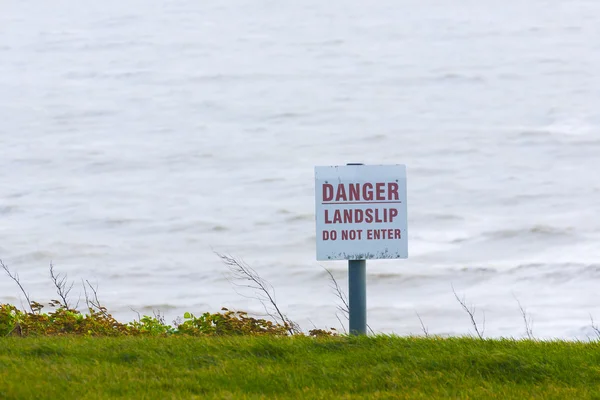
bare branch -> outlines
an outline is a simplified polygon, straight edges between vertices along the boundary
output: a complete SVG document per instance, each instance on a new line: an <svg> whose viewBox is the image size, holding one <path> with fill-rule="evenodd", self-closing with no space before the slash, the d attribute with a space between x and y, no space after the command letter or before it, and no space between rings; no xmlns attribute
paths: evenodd
<svg viewBox="0 0 600 400"><path fill-rule="evenodd" d="M3 263L1 259L0 260L0 266L6 273L18 286L25 297L26 299L31 312L33 313L34 311L29 295L25 290L21 284L20 281L18 273L15 272L14 274L9 270L8 266Z"/></svg>
<svg viewBox="0 0 600 400"><path fill-rule="evenodd" d="M233 275L233 279L248 283L240 284L234 281L229 281L234 285L251 289L255 291L256 297L261 303L270 317L277 321L280 320L287 328L291 336L298 332L298 325L286 317L281 311L277 304L273 286L262 278L256 271L241 260L228 255L222 254L214 252L225 264ZM269 312L269 304L275 312Z"/></svg>
<svg viewBox="0 0 600 400"><path fill-rule="evenodd" d="M172 322L172 323L175 329L176 328L180 326L183 322L182 318L179 316L177 316Z"/></svg>
<svg viewBox="0 0 600 400"><path fill-rule="evenodd" d="M66 309L70 309L68 302L68 296L72 289L74 284L72 281L70 285L68 285L67 274L62 275L60 274L55 274L54 270L54 266L52 262L50 264L50 273L51 279L55 287L56 287L57 293L61 300L61 306Z"/></svg>
<svg viewBox="0 0 600 400"><path fill-rule="evenodd" d="M415 311L418 318L420 322L422 330L426 338L429 338L429 331L428 329L423 322L422 318L421 317L418 312Z"/></svg>
<svg viewBox="0 0 600 400"><path fill-rule="evenodd" d="M82 284L84 291L86 305L88 309L89 310L91 311L92 310L92 306L89 297L86 287L85 281L82 278Z"/></svg>
<svg viewBox="0 0 600 400"><path fill-rule="evenodd" d="M91 312L95 308L99 312L106 317L109 317L107 310L100 302L98 298L97 290L99 285L97 283L95 288L89 281L90 280L85 280L85 282L91 291L91 295L88 294L85 284L84 283L84 288L86 300L86 304L88 305L88 308Z"/></svg>
<svg viewBox="0 0 600 400"><path fill-rule="evenodd" d="M527 314L526 309L522 306L520 302L516 296L514 296L518 304L524 323L527 337L531 340L534 340L533 331L533 320L531 316Z"/></svg>
<svg viewBox="0 0 600 400"><path fill-rule="evenodd" d="M333 289L336 296L341 302L341 306L339 303L337 306L338 310L345 316L346 320L349 320L350 311L349 302L348 298L346 294L341 288L330 270L322 266L321 267L328 273L331 283L330 288ZM367 323L367 328L373 335L375 334L371 327ZM339 316L336 315L339 321Z"/></svg>
<svg viewBox="0 0 600 400"><path fill-rule="evenodd" d="M77 302L76 303L73 309L76 310L80 307L79 306L81 299L81 293L79 293Z"/></svg>
<svg viewBox="0 0 600 400"><path fill-rule="evenodd" d="M481 337L479 338L483 339L484 331L485 333L486 323L486 318L485 311L482 311L482 317L483 321L482 322Z"/></svg>
<svg viewBox="0 0 600 400"><path fill-rule="evenodd" d="M137 314L138 320L139 321L141 321L141 314L136 310L131 307L130 306L130 310Z"/></svg>
<svg viewBox="0 0 600 400"><path fill-rule="evenodd" d="M289 327L288 330L291 329L292 333L297 335L302 334L302 330L300 326L294 321L293 321L286 316L288 315L285 315L286 321Z"/></svg>
<svg viewBox="0 0 600 400"><path fill-rule="evenodd" d="M153 309L153 313L155 318L160 324L165 325L166 325L165 315L160 313L162 312L159 310L154 311Z"/></svg>
<svg viewBox="0 0 600 400"><path fill-rule="evenodd" d="M591 314L590 313L591 326L594 331L599 339L600 339L600 328L595 323L593 318Z"/></svg>
<svg viewBox="0 0 600 400"><path fill-rule="evenodd" d="M335 315L339 322L342 327L342 328L344 332L344 334L347 334L347 331L344 324L342 322L337 312Z"/></svg>
<svg viewBox="0 0 600 400"><path fill-rule="evenodd" d="M375 333L372 328L371 328L369 324L367 324L367 326L368 330L372 333L371 334L375 335Z"/></svg>
<svg viewBox="0 0 600 400"><path fill-rule="evenodd" d="M475 319L476 310L475 306L467 307L464 295L461 300L452 285L452 290L456 299L464 310L469 316L473 327L478 337L483 340L484 339L483 335L485 330L485 313L483 313L483 318L482 329L480 329Z"/></svg>
<svg viewBox="0 0 600 400"><path fill-rule="evenodd" d="M348 320L349 312L349 305L348 298L339 285L337 281L330 270L322 266L323 269L328 273L331 283L330 287L334 290L334 292L338 298L342 303L341 305L338 305L338 308L346 317Z"/></svg>

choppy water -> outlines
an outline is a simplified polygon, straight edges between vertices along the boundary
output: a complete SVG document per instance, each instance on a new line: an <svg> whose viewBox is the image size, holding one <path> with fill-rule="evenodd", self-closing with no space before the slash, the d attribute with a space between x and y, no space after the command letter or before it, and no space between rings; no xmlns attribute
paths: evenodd
<svg viewBox="0 0 600 400"><path fill-rule="evenodd" d="M412 0L274 2L265 0L216 2L139 0L99 2L6 0L0 7L0 258L17 271L34 299L47 300L54 296L46 274L50 261L76 281L85 278L98 283L100 297L117 316L128 321L136 316L131 308L147 313L159 308L169 319L188 311L216 310L224 306L262 312L261 304L235 294L213 249L242 257L275 286L280 305L305 328L337 326L336 301L322 267L315 260L313 166L350 163L404 163L408 165L410 259L368 263L368 320L374 331L420 334L417 311L432 334L469 334L469 320L453 297L452 288L486 315L486 335L521 337L525 332L516 297L533 317L533 334L539 337L584 338L591 334L589 314L600 320L600 177L600 5L595 1L534 0L497 2ZM19 302L19 292L11 280L1 278L0 302ZM345 285L345 262L322 263Z"/></svg>

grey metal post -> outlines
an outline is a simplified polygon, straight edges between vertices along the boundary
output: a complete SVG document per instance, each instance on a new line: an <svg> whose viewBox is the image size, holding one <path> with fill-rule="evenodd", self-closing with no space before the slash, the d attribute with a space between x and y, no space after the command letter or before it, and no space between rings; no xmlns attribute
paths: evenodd
<svg viewBox="0 0 600 400"><path fill-rule="evenodd" d="M349 330L351 335L367 335L367 320L366 297L366 260L349 260L348 263L349 289Z"/></svg>
<svg viewBox="0 0 600 400"><path fill-rule="evenodd" d="M349 328L350 334L357 335L366 335L367 331L366 287L366 260L348 260L349 292ZM347 163L347 165L365 165L361 163Z"/></svg>

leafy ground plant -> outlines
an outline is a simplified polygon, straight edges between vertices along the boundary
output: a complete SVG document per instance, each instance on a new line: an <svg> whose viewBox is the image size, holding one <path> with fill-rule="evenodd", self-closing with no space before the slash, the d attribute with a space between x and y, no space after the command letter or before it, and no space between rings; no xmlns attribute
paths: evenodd
<svg viewBox="0 0 600 400"><path fill-rule="evenodd" d="M50 266L50 277L57 291L58 299L48 302L49 312L45 312L46 305L33 301L21 283L18 274L12 272L0 259L0 266L17 285L25 296L28 308L24 311L11 304L0 304L0 336L48 336L71 335L98 336L167 336L174 335L197 336L239 336L243 335L274 336L285 336L293 334L300 334L300 330L294 330L288 320L271 321L266 319L252 317L242 311L234 311L224 308L218 313L205 312L197 316L186 311L181 322L174 321L173 325L167 324L160 314L152 316L139 316L138 320L126 323L118 322L100 301L97 288L88 281L82 281L88 313L83 313L70 305L69 294L74 284L67 281L67 277L56 272L53 265ZM309 336L330 336L337 335L335 330L315 329L309 331Z"/></svg>

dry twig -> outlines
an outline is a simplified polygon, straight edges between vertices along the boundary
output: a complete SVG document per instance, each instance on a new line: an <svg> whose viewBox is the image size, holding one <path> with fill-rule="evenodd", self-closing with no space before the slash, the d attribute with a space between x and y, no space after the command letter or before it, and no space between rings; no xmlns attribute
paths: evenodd
<svg viewBox="0 0 600 400"><path fill-rule="evenodd" d="M28 294L23 287L20 282L19 275L15 271L14 275L9 269L8 266L3 263L1 259L0 261L0 266L6 273L18 286L25 297L26 299L31 312L33 313L34 312L34 308Z"/></svg>
<svg viewBox="0 0 600 400"><path fill-rule="evenodd" d="M533 332L533 320L531 316L527 314L526 309L522 306L520 302L516 296L514 296L517 302L524 322L526 333L528 339L533 340L534 339Z"/></svg>
<svg viewBox="0 0 600 400"><path fill-rule="evenodd" d="M53 283L56 288L58 295L60 299L61 306L66 309L70 309L68 302L68 297L72 289L74 284L72 281L70 285L68 285L67 274L62 275L60 274L55 274L54 269L54 265L50 262L50 276Z"/></svg>
<svg viewBox="0 0 600 400"><path fill-rule="evenodd" d="M421 328L426 338L429 338L429 330L425 325L419 313L415 311L418 318L420 322L421 326Z"/></svg>
<svg viewBox="0 0 600 400"><path fill-rule="evenodd" d="M330 287L341 302L341 304L338 304L337 307L347 319L349 319L349 304L348 299L346 295L340 287L332 273L328 268L322 267L328 274L331 282Z"/></svg>
<svg viewBox="0 0 600 400"><path fill-rule="evenodd" d="M166 322L165 315L163 312L162 315L160 310L153 311L153 313L155 318L160 324L165 325L166 325Z"/></svg>
<svg viewBox="0 0 600 400"><path fill-rule="evenodd" d="M137 314L138 320L139 321L141 321L141 313L140 315L139 311L136 310L131 307L129 307L131 311L132 311Z"/></svg>
<svg viewBox="0 0 600 400"><path fill-rule="evenodd" d="M595 323L593 318L591 314L590 313L591 326L594 331L599 339L600 339L600 328Z"/></svg>
<svg viewBox="0 0 600 400"><path fill-rule="evenodd" d="M218 257L224 262L232 274L234 280L247 283L241 284L231 280L230 281L233 285L250 289L254 291L254 297L260 301L267 314L276 321L280 321L287 329L291 336L301 331L298 325L284 315L277 304L274 289L272 285L261 277L254 269L246 264L241 260L231 256L215 252ZM241 296L248 297L242 294L238 292Z"/></svg>
<svg viewBox="0 0 600 400"><path fill-rule="evenodd" d="M341 302L342 303L337 305L338 310L345 316L346 320L349 320L350 309L349 305L349 301L346 293L342 290L337 281L330 270L322 266L323 269L328 273L331 283L330 287ZM371 333L371 334L375 334L371 328L367 323L367 327ZM340 321L340 319L336 312L336 316ZM346 331L342 324L345 333Z"/></svg>
<svg viewBox="0 0 600 400"><path fill-rule="evenodd" d="M99 312L105 317L109 317L107 310L107 308L102 305L99 300L97 295L98 283L95 288L89 281L90 280L85 280L85 282L82 281L84 290L86 305L87 303L88 310L92 311L95 309ZM88 295L88 292L86 288L86 283L90 290L92 295Z"/></svg>
<svg viewBox="0 0 600 400"><path fill-rule="evenodd" d="M339 322L341 326L344 333L345 334L347 334L347 331L344 324L342 322L340 318L338 312L337 314L337 311L335 315Z"/></svg>
<svg viewBox="0 0 600 400"><path fill-rule="evenodd" d="M464 295L462 299L458 296L453 286L452 285L452 289L456 299L464 310L468 313L473 327L477 335L481 339L483 339L485 328L485 313L483 313L483 317L482 328L480 329L475 319L476 307L474 306L467 307Z"/></svg>

